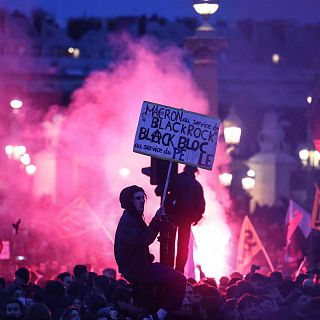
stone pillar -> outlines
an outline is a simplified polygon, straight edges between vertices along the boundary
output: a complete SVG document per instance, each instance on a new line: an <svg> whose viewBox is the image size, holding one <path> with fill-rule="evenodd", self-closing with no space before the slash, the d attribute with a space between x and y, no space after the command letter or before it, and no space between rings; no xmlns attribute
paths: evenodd
<svg viewBox="0 0 320 320"><path fill-rule="evenodd" d="M290 192L290 179L292 171L296 165L296 160L288 154L284 152L283 143L284 134L278 122L277 114L273 112L270 112L265 115L260 136L259 135L260 152L252 156L247 162L248 166L255 171L256 175L255 179L256 179L254 188L251 192L251 201L250 210L253 211L256 204L271 206L277 206L281 204L281 198L283 197L288 199L291 197Z"/></svg>
<svg viewBox="0 0 320 320"><path fill-rule="evenodd" d="M217 66L218 56L222 49L226 48L227 44L226 39L215 36L213 29L209 27L210 28L199 28L194 37L185 39L185 47L189 49L193 52L193 63L194 61L193 71L194 77L197 84L204 92L209 102L209 114L213 116L218 116L218 73Z"/></svg>

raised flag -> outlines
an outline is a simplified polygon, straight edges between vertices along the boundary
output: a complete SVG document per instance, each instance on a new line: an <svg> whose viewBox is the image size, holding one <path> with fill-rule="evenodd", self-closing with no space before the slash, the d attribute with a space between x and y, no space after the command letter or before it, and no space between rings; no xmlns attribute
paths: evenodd
<svg viewBox="0 0 320 320"><path fill-rule="evenodd" d="M194 236L192 231L190 232L189 243L188 256L186 264L184 271L184 275L185 274L187 278L191 278L195 279L195 270L194 251L198 250L197 249L197 246L195 242Z"/></svg>
<svg viewBox="0 0 320 320"><path fill-rule="evenodd" d="M242 225L238 244L237 261L237 270L242 273L249 269L254 257L261 251L262 251L272 272L274 268L270 259L255 229L248 216L245 216Z"/></svg>
<svg viewBox="0 0 320 320"><path fill-rule="evenodd" d="M300 228L305 238L307 238L309 235L311 231L311 218L309 213L296 203L292 200L290 200L289 205L287 211L285 222L287 227L287 234L286 238L287 242L287 246L288 246L291 240L294 233L298 227Z"/></svg>
<svg viewBox="0 0 320 320"><path fill-rule="evenodd" d="M74 200L62 210L60 212L57 217L58 229L61 238L70 238L81 236L85 234L102 228L108 239L113 243L113 238L105 227L98 215L96 214L85 199L81 197L79 197Z"/></svg>
<svg viewBox="0 0 320 320"><path fill-rule="evenodd" d="M319 207L320 199L320 194L319 187L315 184L316 191L315 194L313 205L312 215L311 220L311 226L312 228L317 230L320 231L320 205Z"/></svg>

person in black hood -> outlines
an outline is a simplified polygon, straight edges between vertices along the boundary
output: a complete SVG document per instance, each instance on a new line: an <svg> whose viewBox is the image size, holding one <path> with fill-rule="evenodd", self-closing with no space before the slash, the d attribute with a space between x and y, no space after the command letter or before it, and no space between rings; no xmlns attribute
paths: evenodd
<svg viewBox="0 0 320 320"><path fill-rule="evenodd" d="M137 285L146 287L154 285L165 289L164 299L162 307L154 314L146 319L165 319L168 312L179 309L183 299L186 285L186 279L183 274L167 266L153 262L154 256L149 253L149 245L153 243L157 236L160 230L161 219L165 216L164 208L160 207L151 221L149 226L145 223L143 214L146 195L143 189L135 185L126 188L121 191L119 200L122 208L125 209L118 224L115 237L114 250L115 258L118 265L119 272L130 282Z"/></svg>

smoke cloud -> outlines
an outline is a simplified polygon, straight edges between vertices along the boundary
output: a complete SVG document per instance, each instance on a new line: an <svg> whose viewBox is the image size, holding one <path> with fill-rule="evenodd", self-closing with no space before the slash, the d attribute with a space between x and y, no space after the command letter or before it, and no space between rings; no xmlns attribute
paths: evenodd
<svg viewBox="0 0 320 320"><path fill-rule="evenodd" d="M128 185L137 184L144 188L148 196L145 213L147 223L160 205L160 199L155 196L154 187L149 185L149 178L141 173L141 168L151 166L149 157L132 152L134 138L141 106L144 100L201 113L208 113L208 103L201 91L197 88L189 70L184 63L184 51L174 47L162 47L151 39L134 40L122 35L119 40L111 39L119 55L117 61L107 69L94 72L88 76L82 87L73 93L71 102L66 110L53 105L40 127L33 127L32 131L44 136L42 143L45 148L35 148L34 156L38 169L24 193L25 197L24 203L28 203L28 213L23 213L20 207L11 217L21 216L27 233L38 234L37 244L30 244L27 254L36 256L38 241L45 250L51 249L57 254L53 256L63 264L90 263L98 270L105 267L115 267L112 243L117 223L122 213L118 199L120 191ZM198 180L203 184L207 206L205 215L201 222L193 229L197 248L195 252L195 258L208 276L219 276L228 273L230 231L226 223L225 211L229 206L228 194L218 183L218 166L228 161L222 146L218 146L213 172L201 170ZM159 248L157 242L153 247L154 254ZM45 198L43 194L51 195ZM43 256L43 260L50 257Z"/></svg>

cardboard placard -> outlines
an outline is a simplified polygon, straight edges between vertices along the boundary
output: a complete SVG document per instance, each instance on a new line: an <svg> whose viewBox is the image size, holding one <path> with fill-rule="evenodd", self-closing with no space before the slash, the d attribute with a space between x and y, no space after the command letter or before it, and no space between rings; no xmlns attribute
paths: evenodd
<svg viewBox="0 0 320 320"><path fill-rule="evenodd" d="M208 170L212 170L216 148L220 123L219 119L210 116L158 104L146 101L144 101L142 106L135 138L133 151L138 153L202 168Z"/></svg>

